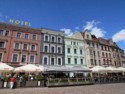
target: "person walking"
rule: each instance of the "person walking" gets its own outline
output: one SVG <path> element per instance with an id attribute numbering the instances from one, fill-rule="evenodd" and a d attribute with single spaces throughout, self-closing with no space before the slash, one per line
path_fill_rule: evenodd
<path id="1" fill-rule="evenodd" d="M 23 85 L 23 77 L 21 76 L 19 77 L 20 87 L 24 86 Z"/>
<path id="2" fill-rule="evenodd" d="M 10 88 L 13 89 L 14 85 L 15 79 L 16 78 L 12 77 L 10 79 Z"/>

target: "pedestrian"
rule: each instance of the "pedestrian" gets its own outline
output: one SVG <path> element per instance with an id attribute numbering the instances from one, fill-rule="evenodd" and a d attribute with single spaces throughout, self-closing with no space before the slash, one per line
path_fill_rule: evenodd
<path id="1" fill-rule="evenodd" d="M 23 77 L 21 76 L 19 77 L 20 87 L 24 86 L 23 85 Z"/>
<path id="2" fill-rule="evenodd" d="M 10 88 L 13 89 L 14 85 L 15 79 L 16 78 L 12 77 L 10 79 Z"/>

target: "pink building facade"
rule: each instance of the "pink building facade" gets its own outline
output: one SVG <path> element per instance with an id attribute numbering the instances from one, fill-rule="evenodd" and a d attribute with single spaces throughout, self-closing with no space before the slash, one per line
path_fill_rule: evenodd
<path id="1" fill-rule="evenodd" d="M 12 25 L 10 24 L 0 23 L 0 61 L 7 63 L 8 63 L 13 66 L 19 66 L 31 63 L 32 64 L 39 64 L 40 48 L 40 37 L 41 39 L 40 34 L 41 30 L 39 29 L 35 29 L 27 27 L 21 26 Z"/>

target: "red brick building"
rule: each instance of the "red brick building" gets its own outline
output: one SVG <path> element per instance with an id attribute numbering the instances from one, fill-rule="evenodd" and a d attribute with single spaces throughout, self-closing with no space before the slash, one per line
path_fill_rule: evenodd
<path id="1" fill-rule="evenodd" d="M 40 45 L 40 34 L 41 30 L 23 26 L 11 25 L 13 24 L 0 23 L 0 61 L 7 63 L 9 63 L 9 64 L 14 66 L 18 66 L 30 63 L 37 64 L 39 63 Z"/>

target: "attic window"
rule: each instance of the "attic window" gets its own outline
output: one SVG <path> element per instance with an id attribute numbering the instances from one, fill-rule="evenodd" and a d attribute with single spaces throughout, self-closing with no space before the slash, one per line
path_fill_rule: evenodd
<path id="1" fill-rule="evenodd" d="M 87 33 L 87 38 L 89 38 L 89 35 Z"/>

